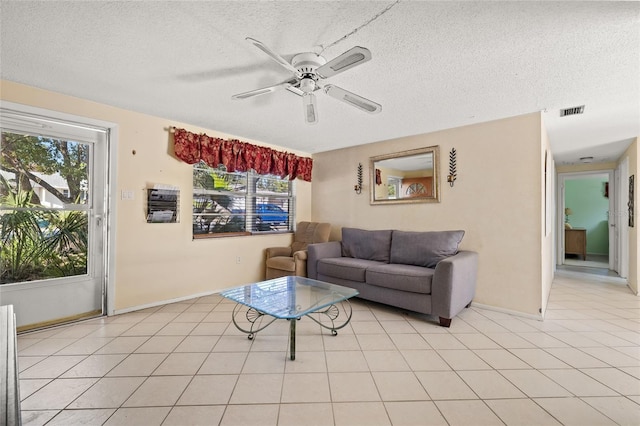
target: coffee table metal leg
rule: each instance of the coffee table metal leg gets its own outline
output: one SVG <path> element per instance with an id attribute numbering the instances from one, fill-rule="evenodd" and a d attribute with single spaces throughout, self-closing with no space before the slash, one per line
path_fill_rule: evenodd
<path id="1" fill-rule="evenodd" d="M 290 325 L 290 358 L 291 360 L 295 360 L 295 347 L 296 331 L 296 327 L 297 319 L 293 318 L 289 319 Z"/>

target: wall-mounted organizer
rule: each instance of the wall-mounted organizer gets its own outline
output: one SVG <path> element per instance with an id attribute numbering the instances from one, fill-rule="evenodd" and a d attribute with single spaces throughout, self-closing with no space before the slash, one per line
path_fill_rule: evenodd
<path id="1" fill-rule="evenodd" d="M 170 188 L 147 188 L 147 223 L 177 223 L 179 216 L 179 189 Z"/>

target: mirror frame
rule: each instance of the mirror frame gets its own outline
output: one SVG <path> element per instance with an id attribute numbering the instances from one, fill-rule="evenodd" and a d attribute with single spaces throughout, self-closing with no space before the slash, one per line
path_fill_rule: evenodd
<path id="1" fill-rule="evenodd" d="M 430 203 L 435 203 L 440 202 L 439 155 L 439 146 L 432 146 L 428 147 L 370 157 L 369 165 L 370 177 L 370 205 L 399 204 Z M 433 153 L 433 195 L 431 196 L 402 198 L 398 199 L 375 199 L 375 193 L 376 184 L 375 179 L 375 163 L 379 161 L 397 158 L 401 158 L 424 154 Z"/>

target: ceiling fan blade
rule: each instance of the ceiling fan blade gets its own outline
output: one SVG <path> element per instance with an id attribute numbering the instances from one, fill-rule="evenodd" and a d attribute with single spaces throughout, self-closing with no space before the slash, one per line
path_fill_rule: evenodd
<path id="1" fill-rule="evenodd" d="M 305 121 L 309 124 L 316 124 L 318 121 L 317 108 L 315 96 L 313 93 L 305 93 L 303 96 L 303 105 L 304 109 Z"/>
<path id="2" fill-rule="evenodd" d="M 321 66 L 315 71 L 324 78 L 327 78 L 347 70 L 370 60 L 371 58 L 371 53 L 368 49 L 358 46 L 356 46 Z"/>
<path id="3" fill-rule="evenodd" d="M 295 83 L 296 79 L 291 79 L 274 85 L 265 87 L 233 95 L 232 94 L 232 99 L 240 100 L 269 93 L 273 92 L 281 88 L 288 88 L 293 83 Z"/>
<path id="4" fill-rule="evenodd" d="M 245 39 L 252 43 L 261 50 L 272 58 L 276 62 L 297 76 L 300 76 L 299 72 L 288 62 L 284 58 L 261 42 L 252 38 L 248 37 Z"/>
<path id="5" fill-rule="evenodd" d="M 382 106 L 379 104 L 336 86 L 331 84 L 323 86 L 325 93 L 330 96 L 369 113 L 377 113 L 382 110 Z"/>

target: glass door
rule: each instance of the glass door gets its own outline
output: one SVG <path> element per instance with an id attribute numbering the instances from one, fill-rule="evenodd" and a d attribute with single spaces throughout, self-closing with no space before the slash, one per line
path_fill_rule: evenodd
<path id="1" fill-rule="evenodd" d="M 37 328 L 87 317 L 102 315 L 104 311 L 106 240 L 105 214 L 106 208 L 106 173 L 108 138 L 108 130 L 0 109 L 0 239 L 2 246 L 0 253 L 0 305 L 13 304 L 19 330 Z"/>

